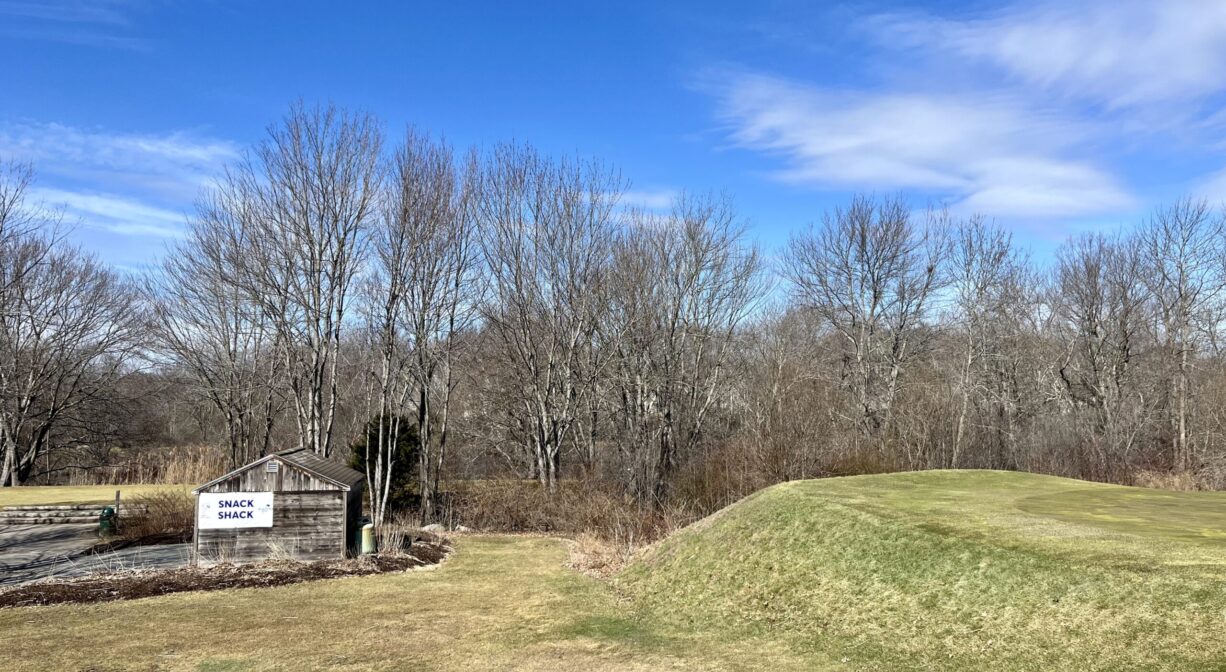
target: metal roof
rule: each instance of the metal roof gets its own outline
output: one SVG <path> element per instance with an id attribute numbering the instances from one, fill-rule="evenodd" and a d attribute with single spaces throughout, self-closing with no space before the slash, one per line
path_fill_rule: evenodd
<path id="1" fill-rule="evenodd" d="M 196 488 L 191 491 L 195 494 L 275 458 L 305 471 L 322 480 L 330 482 L 346 491 L 366 479 L 364 474 L 335 461 L 323 458 L 311 451 L 300 447 L 272 453 L 241 467 Z"/>
<path id="2" fill-rule="evenodd" d="M 335 461 L 323 458 L 311 451 L 301 448 L 291 449 L 274 454 L 279 458 L 296 465 L 324 479 L 329 480 L 348 489 L 364 480 L 364 474 Z"/>

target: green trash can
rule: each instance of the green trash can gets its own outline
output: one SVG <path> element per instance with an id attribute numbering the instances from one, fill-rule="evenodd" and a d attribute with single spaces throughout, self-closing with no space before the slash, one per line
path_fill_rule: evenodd
<path id="1" fill-rule="evenodd" d="M 112 536 L 117 533 L 118 525 L 118 516 L 114 507 L 110 506 L 106 506 L 100 514 L 98 531 L 101 536 Z"/>

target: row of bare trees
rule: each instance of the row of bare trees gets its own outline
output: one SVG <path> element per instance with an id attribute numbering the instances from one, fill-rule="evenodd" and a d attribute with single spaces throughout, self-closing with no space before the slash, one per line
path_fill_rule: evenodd
<path id="1" fill-rule="evenodd" d="M 1203 202 L 1185 200 L 1159 210 L 1134 230 L 1112 236 L 1089 234 L 1071 239 L 1058 252 L 1051 272 L 1041 272 L 1013 243 L 1008 232 L 978 216 L 958 223 L 937 212 L 918 222 L 907 204 L 897 199 L 859 199 L 829 214 L 820 227 L 794 237 L 783 262 L 793 292 L 789 316 L 766 327 L 791 333 L 795 319 L 817 320 L 807 352 L 817 366 L 804 374 L 829 386 L 820 396 L 832 413 L 831 427 L 849 451 L 886 462 L 891 468 L 982 467 L 1042 470 L 1096 478 L 1126 480 L 1138 467 L 1190 471 L 1218 468 L 1225 448 L 1219 422 L 1222 311 L 1226 304 L 1226 218 Z"/>
<path id="2" fill-rule="evenodd" d="M 202 437 L 224 446 L 235 465 L 293 444 L 341 460 L 357 445 L 377 524 L 404 498 L 397 485 L 409 478 L 422 517 L 436 514 L 447 479 L 499 476 L 533 479 L 550 492 L 574 475 L 611 485 L 646 506 L 681 498 L 713 505 L 776 480 L 875 470 L 960 467 L 1023 469 L 1127 482 L 1143 470 L 1188 472 L 1220 485 L 1226 457 L 1226 357 L 1220 347 L 1226 295 L 1226 226 L 1221 213 L 1196 201 L 1180 201 L 1123 234 L 1074 237 L 1046 265 L 1034 264 L 1003 229 L 981 216 L 958 220 L 940 208 L 919 213 L 901 198 L 856 197 L 793 236 L 775 264 L 766 263 L 726 194 L 683 194 L 664 212 L 624 203 L 628 182 L 600 160 L 550 157 L 520 143 L 464 152 L 411 129 L 391 142 L 370 115 L 298 105 L 202 196 L 182 238 L 140 281 L 128 281 L 64 242 L 57 213 L 27 200 L 31 169 L 10 164 L 0 180 L 0 442 L 4 447 L 4 484 L 21 483 L 54 451 L 117 440 L 102 430 L 130 395 L 117 392 L 134 375 L 159 378 L 189 402 L 181 405 Z"/>
<path id="3" fill-rule="evenodd" d="M 0 485 L 16 485 L 49 469 L 54 454 L 104 440 L 113 432 L 116 411 L 126 399 L 120 383 L 131 373 L 131 360 L 139 345 L 142 315 L 130 284 L 95 258 L 63 242 L 60 213 L 31 200 L 30 191 L 34 175 L 30 165 L 0 162 L 0 448 L 3 452 Z"/>

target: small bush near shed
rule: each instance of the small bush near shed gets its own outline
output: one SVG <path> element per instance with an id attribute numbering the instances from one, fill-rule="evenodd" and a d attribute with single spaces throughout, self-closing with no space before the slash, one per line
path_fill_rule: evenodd
<path id="1" fill-rule="evenodd" d="M 406 513 L 400 513 L 385 521 L 381 530 L 377 530 L 377 545 L 379 554 L 391 556 L 415 552 L 414 546 L 423 543 L 428 545 L 442 543 L 441 538 L 429 532 L 420 529 L 416 516 L 412 516 Z"/>
<path id="2" fill-rule="evenodd" d="M 119 527 L 119 536 L 127 541 L 144 542 L 156 540 L 156 543 L 190 542 L 194 526 L 195 504 L 194 498 L 190 493 L 176 490 L 168 490 L 133 498 L 129 503 L 128 512 L 121 516 Z"/>

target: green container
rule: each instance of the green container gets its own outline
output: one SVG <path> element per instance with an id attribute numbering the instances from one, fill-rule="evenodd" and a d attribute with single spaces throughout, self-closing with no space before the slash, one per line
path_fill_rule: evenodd
<path id="1" fill-rule="evenodd" d="M 114 507 L 108 506 L 103 509 L 99 517 L 99 534 L 103 536 L 112 536 L 117 533 L 118 523 L 118 516 Z"/>

